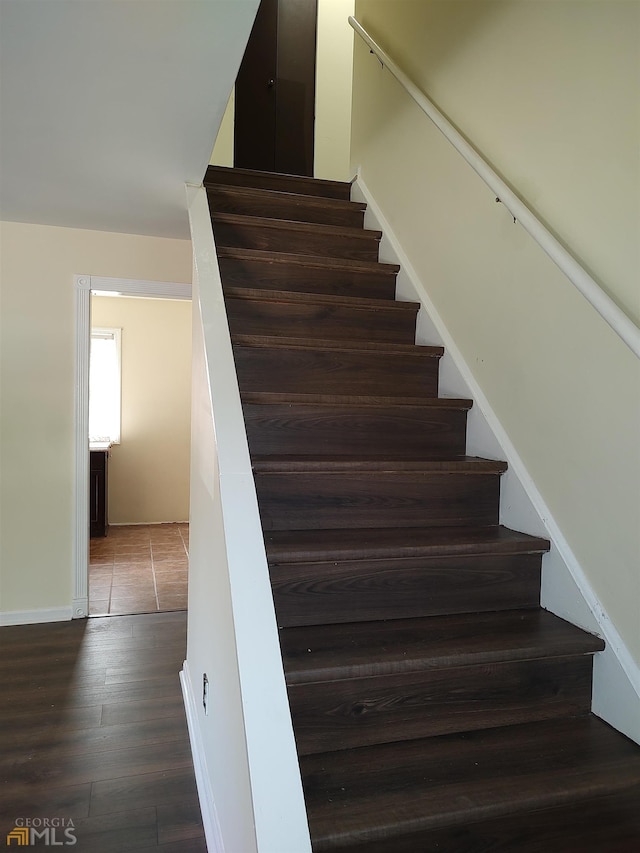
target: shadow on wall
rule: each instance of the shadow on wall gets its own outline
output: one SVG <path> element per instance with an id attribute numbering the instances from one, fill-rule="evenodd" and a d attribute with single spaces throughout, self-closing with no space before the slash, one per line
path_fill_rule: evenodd
<path id="1" fill-rule="evenodd" d="M 380 45 L 392 56 L 418 56 L 429 53 L 429 66 L 434 70 L 446 66 L 454 61 L 457 54 L 464 51 L 468 43 L 476 40 L 479 33 L 512 4 L 511 0 L 496 0 L 490 4 L 473 2 L 426 2 L 417 0 L 356 0 L 355 17 Z M 424 70 L 421 65 L 408 59 L 402 69 L 420 86 L 426 86 L 429 82 L 423 79 Z M 394 26 L 382 32 L 376 29 L 377 10 L 386 6 L 392 9 Z"/>

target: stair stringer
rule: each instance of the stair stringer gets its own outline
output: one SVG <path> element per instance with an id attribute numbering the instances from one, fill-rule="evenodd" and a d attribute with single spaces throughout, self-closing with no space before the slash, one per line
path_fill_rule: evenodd
<path id="1" fill-rule="evenodd" d="M 186 662 L 181 676 L 199 796 L 209 848 L 219 853 L 274 851 L 281 853 L 310 853 L 311 847 L 299 768 L 286 689 L 270 582 L 223 295 L 205 189 L 187 186 L 187 196 L 194 254 L 193 327 L 194 332 L 193 363 L 189 575 L 189 612 Z"/>
<path id="2" fill-rule="evenodd" d="M 352 184 L 351 199 L 367 204 L 364 227 L 382 231 L 379 258 L 381 262 L 400 264 L 401 269 L 397 276 L 396 299 L 421 303 L 416 329 L 416 344 L 443 345 L 446 351 L 440 362 L 440 396 L 467 397 L 475 400 L 467 421 L 467 454 L 486 458 L 506 459 L 509 467 L 501 479 L 500 524 L 550 539 L 552 549 L 543 557 L 541 607 L 606 640 L 606 649 L 594 656 L 592 711 L 634 741 L 640 744 L 640 669 L 592 587 L 579 561 L 562 532 L 524 463 L 461 353 L 397 237 L 358 170 Z"/>

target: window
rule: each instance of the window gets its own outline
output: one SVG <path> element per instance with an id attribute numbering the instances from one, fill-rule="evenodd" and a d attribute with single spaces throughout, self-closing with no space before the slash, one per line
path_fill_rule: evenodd
<path id="1" fill-rule="evenodd" d="M 91 328 L 89 384 L 89 441 L 94 442 L 104 442 L 119 443 L 121 426 L 121 328 L 99 328 Z"/>

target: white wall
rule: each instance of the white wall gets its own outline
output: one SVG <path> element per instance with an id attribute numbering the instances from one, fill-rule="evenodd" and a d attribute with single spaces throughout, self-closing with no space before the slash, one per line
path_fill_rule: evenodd
<path id="1" fill-rule="evenodd" d="M 202 769 L 198 774 L 199 790 L 208 843 L 213 850 L 234 850 L 257 853 L 247 749 L 245 740 L 241 690 L 224 529 L 221 507 L 216 439 L 211 413 L 211 403 L 197 282 L 195 277 L 193 296 L 193 387 L 191 503 L 188 643 L 183 680 L 188 707 L 191 706 L 190 727 L 194 757 Z M 204 673 L 210 681 L 209 710 L 206 716 L 202 703 L 202 686 Z"/>
<path id="2" fill-rule="evenodd" d="M 143 298 L 93 296 L 91 302 L 91 320 L 93 326 L 121 328 L 122 420 L 121 442 L 111 448 L 108 473 L 109 522 L 115 524 L 131 524 L 188 521 L 189 512 L 190 414 L 191 360 L 191 304 L 185 301 Z"/>
<path id="3" fill-rule="evenodd" d="M 288 702 L 267 564 L 226 315 L 205 191 L 190 190 L 190 212 L 194 247 L 193 326 L 194 351 L 188 648 L 182 677 L 201 803 L 209 848 L 237 853 L 310 853 L 309 834 Z M 202 707 L 202 683 L 205 672 L 211 685 L 208 715 Z"/>
<path id="4" fill-rule="evenodd" d="M 0 3 L 0 78 L 2 82 L 2 121 L 0 125 L 0 192 L 4 219 L 180 238 L 188 238 L 188 222 L 184 193 L 184 182 L 197 184 L 202 180 L 213 144 L 260 0 L 139 0 L 88 2 L 73 0 L 8 0 Z"/>
<path id="5" fill-rule="evenodd" d="M 188 241 L 4 222 L 0 224 L 0 280 L 2 288 L 1 347 L 2 432 L 0 440 L 1 488 L 1 612 L 31 612 L 42 610 L 71 614 L 73 558 L 74 410 L 74 273 L 148 280 L 190 281 L 192 248 Z"/>

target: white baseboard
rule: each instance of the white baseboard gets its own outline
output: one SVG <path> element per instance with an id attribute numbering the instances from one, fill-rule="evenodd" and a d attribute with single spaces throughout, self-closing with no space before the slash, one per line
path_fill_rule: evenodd
<path id="1" fill-rule="evenodd" d="M 72 616 L 72 606 L 67 607 L 49 608 L 21 611 L 0 611 L 0 626 L 5 626 L 35 624 L 71 620 Z"/>
<path id="2" fill-rule="evenodd" d="M 196 701 L 186 659 L 180 674 L 180 678 L 185 708 L 197 788 L 208 853 L 224 853 L 223 841 L 214 801 L 213 794 L 209 781 L 210 777 L 207 771 L 206 758 L 197 723 Z"/>
<path id="3" fill-rule="evenodd" d="M 366 202 L 365 227 L 383 231 L 379 255 L 382 261 L 401 264 L 397 282 L 397 298 L 420 302 L 422 309 L 418 317 L 417 343 L 439 344 L 445 346 L 445 356 L 441 362 L 441 388 L 444 396 L 470 397 L 475 401 L 468 418 L 468 454 L 507 459 L 509 469 L 503 478 L 501 496 L 501 522 L 513 528 L 549 538 L 552 542 L 551 552 L 544 557 L 541 604 L 544 608 L 602 637 L 607 645 L 606 650 L 595 656 L 592 711 L 640 744 L 640 670 L 589 582 L 581 566 L 518 453 L 473 375 L 396 236 L 358 171 L 352 186 L 352 200 Z"/>
<path id="4" fill-rule="evenodd" d="M 89 614 L 89 602 L 88 597 L 83 597 L 81 598 L 75 598 L 72 603 L 72 618 L 75 619 L 86 618 Z"/>

